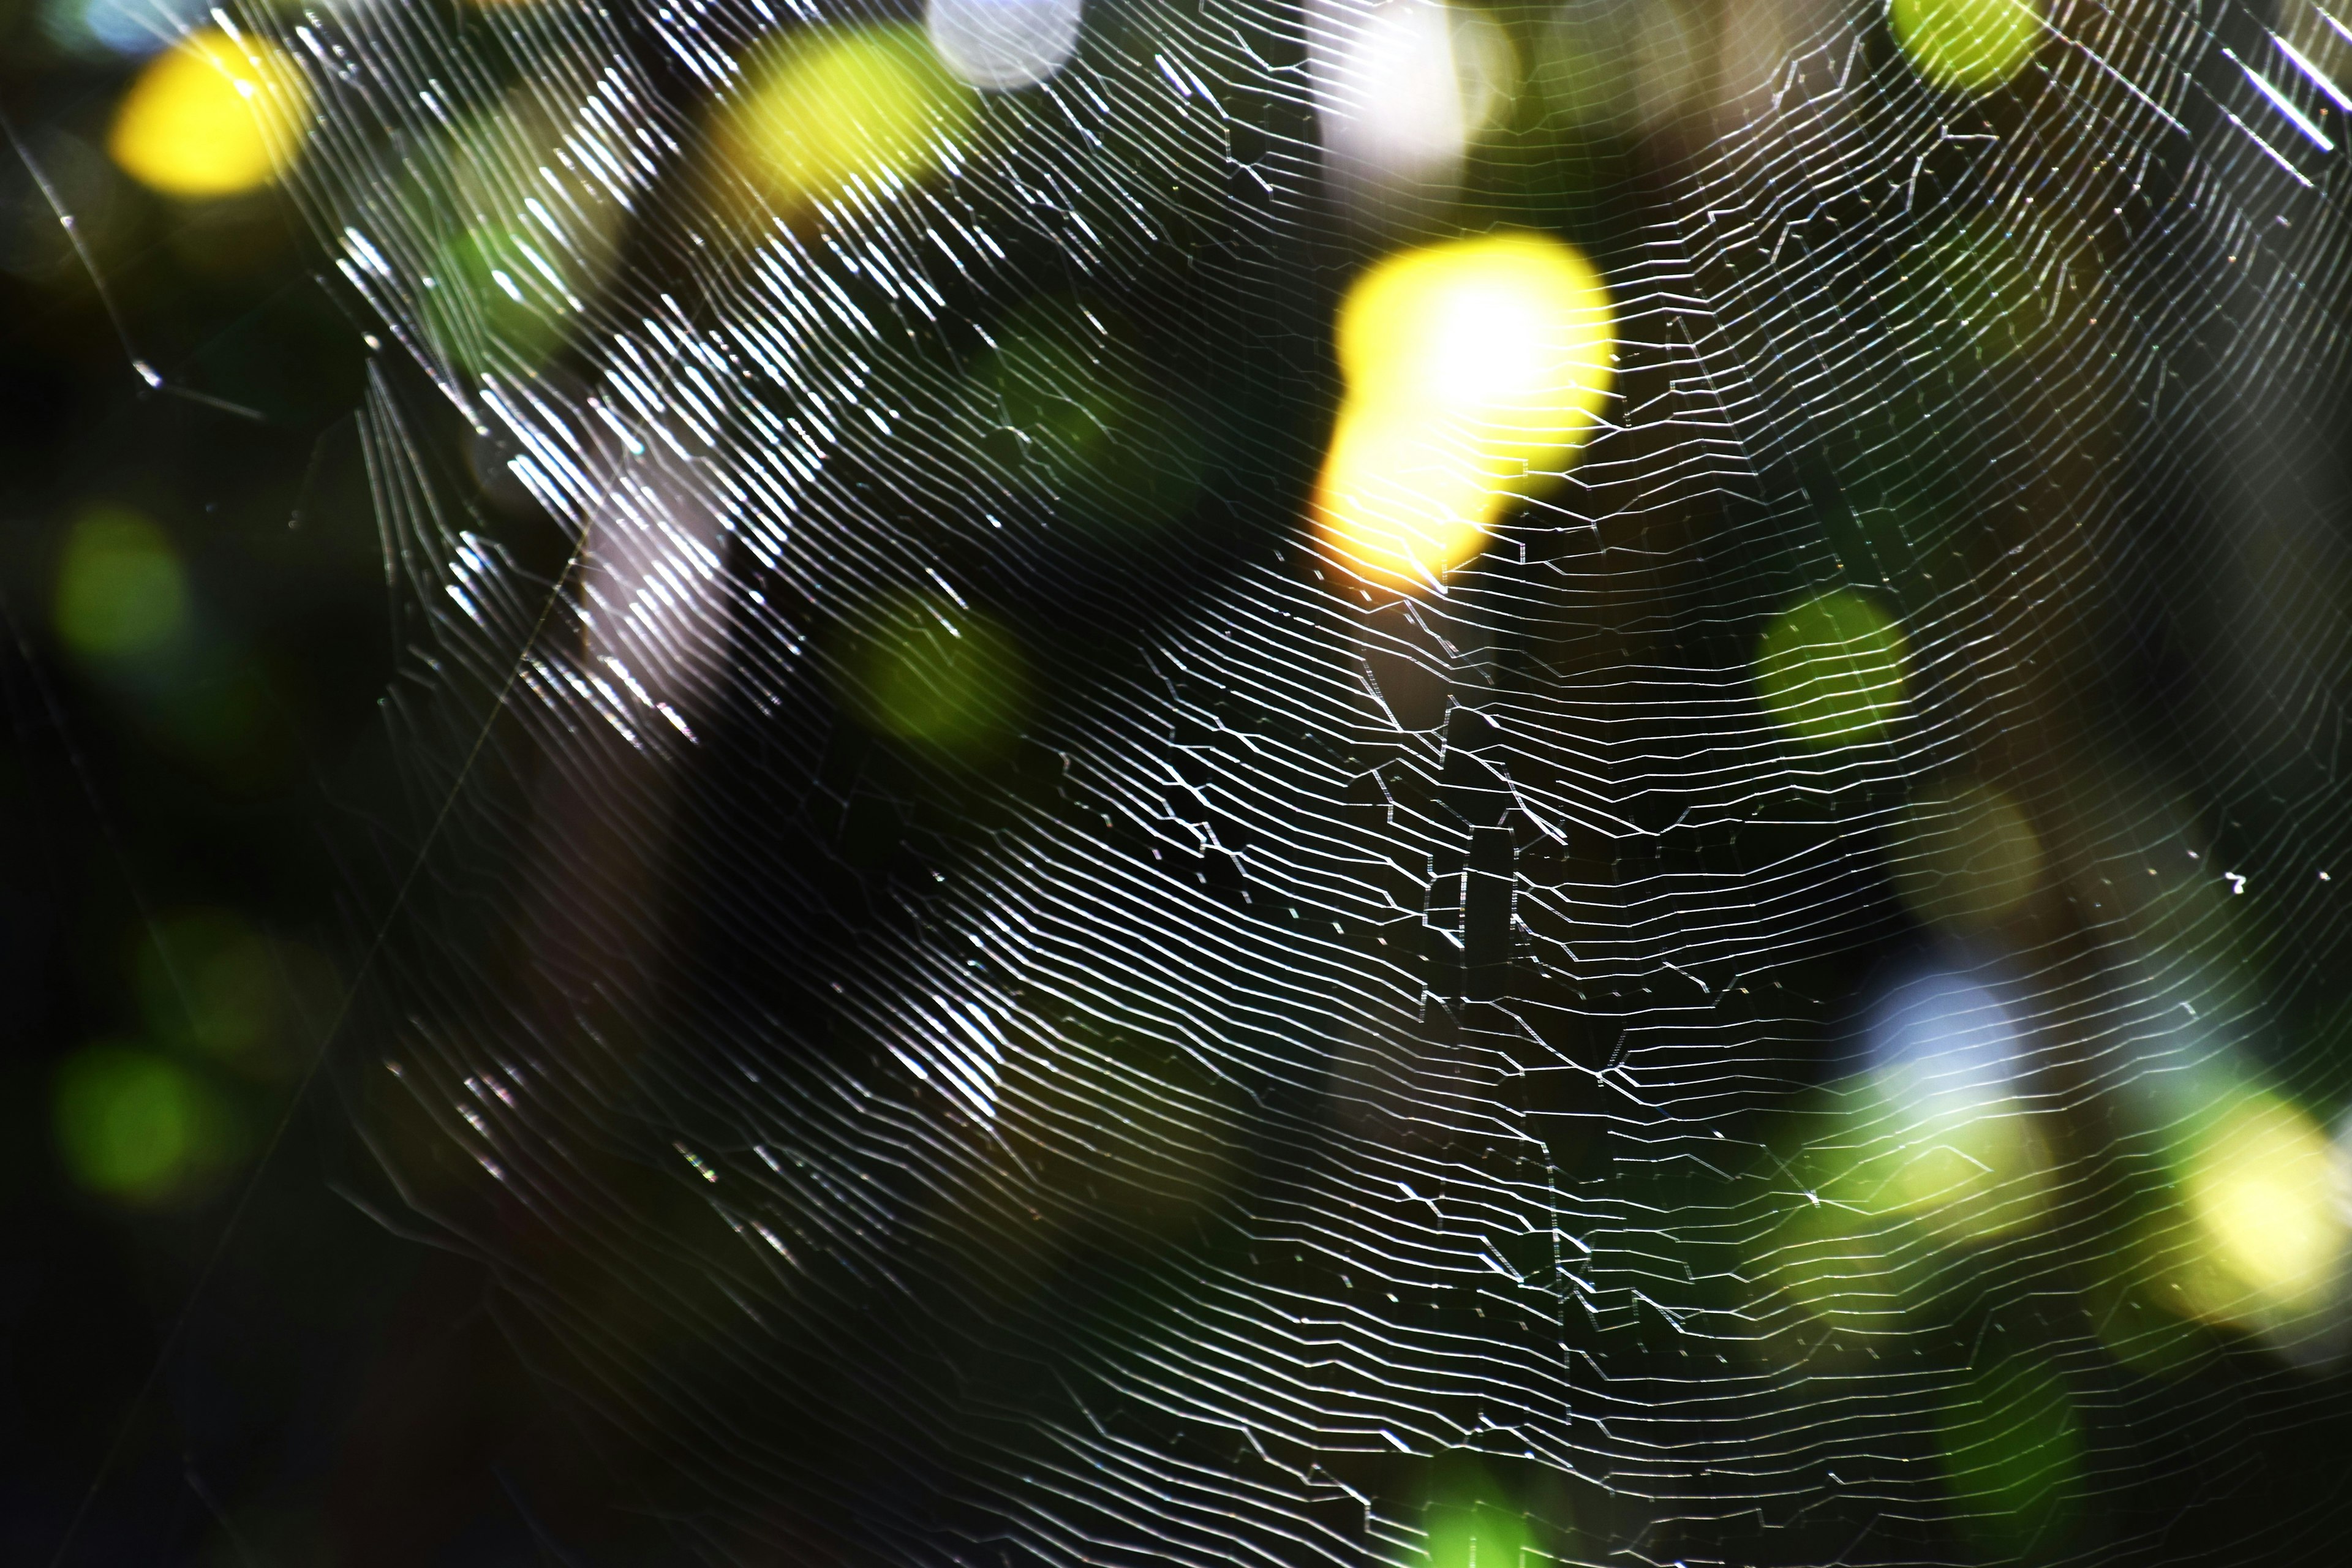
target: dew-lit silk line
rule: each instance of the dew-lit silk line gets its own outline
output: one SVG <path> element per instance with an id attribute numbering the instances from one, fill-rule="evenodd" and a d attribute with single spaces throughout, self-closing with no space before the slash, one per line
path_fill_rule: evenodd
<path id="1" fill-rule="evenodd" d="M 380 1143 L 431 1204 L 498 1194 L 547 1227 L 468 1240 L 517 1259 L 548 1335 L 586 1354 L 616 1419 L 708 1479 L 695 1520 L 776 1540 L 818 1518 L 877 1560 L 946 1565 L 983 1540 L 1024 1562 L 1471 1562 L 1686 1552 L 1828 1561 L 1865 1539 L 1914 1562 L 2032 1553 L 2112 1474 L 2111 1419 L 2182 1387 L 2222 1331 L 2278 1365 L 2326 1365 L 2342 1309 L 2341 1150 L 2322 1092 L 2272 1079 L 2324 1060 L 2352 832 L 2330 762 L 2344 665 L 2318 368 L 2348 301 L 2335 164 L 2174 8 L 1959 0 L 1580 8 L 1572 19 L 1497 8 L 1519 86 L 1476 130 L 1434 89 L 1420 159 L 1335 151 L 1347 89 L 1291 9 L 1006 4 L 804 25 L 727 0 L 698 9 L 346 7 L 298 26 L 253 16 L 305 69 L 317 111 L 293 184 L 386 345 L 362 424 L 386 560 L 414 633 L 387 722 L 424 799 L 462 781 L 356 1056 L 431 1128 Z M 555 585 L 467 490 L 392 355 L 410 355 L 579 557 Z M 1155 522 L 1138 472 L 1086 468 L 1082 422 L 1157 405 L 1193 433 L 1200 493 Z M 2199 562 L 2184 674 L 2136 662 L 2155 622 L 2104 614 Z M 2258 73 L 2341 148 L 2325 90 L 2352 62 L 2326 27 L 2279 22 L 2320 73 Z M 1068 418 L 1001 367 L 1092 355 Z M 2214 741 L 2145 761 L 2189 731 L 2130 702 L 2189 681 Z"/>

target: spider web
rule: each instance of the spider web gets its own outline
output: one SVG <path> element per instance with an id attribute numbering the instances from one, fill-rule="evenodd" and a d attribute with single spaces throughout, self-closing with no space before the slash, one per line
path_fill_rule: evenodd
<path id="1" fill-rule="evenodd" d="M 299 59 L 318 100 L 299 196 L 342 277 L 385 329 L 362 426 L 406 658 L 391 699 L 411 816 L 383 825 L 375 956 L 335 1062 L 345 1100 L 415 1212 L 494 1264 L 550 1361 L 676 1474 L 681 1534 L 714 1558 L 1034 1563 L 2172 1561 L 2181 1520 L 2246 1486 L 2239 1446 L 2315 1419 L 2336 1349 L 2333 1305 L 2182 1307 L 2173 1152 L 2205 1104 L 2267 1084 L 2322 1118 L 2340 1105 L 2344 689 L 2342 97 L 2352 38 L 2314 6 L 2064 4 L 2011 84 L 1979 97 L 1927 82 L 1871 5 L 1675 10 L 1703 79 L 1633 132 L 1532 110 L 1474 152 L 1440 225 L 1559 232 L 1601 266 L 1615 307 L 1616 392 L 1571 470 L 1432 593 L 1377 593 L 1314 548 L 1301 524 L 1339 394 L 1329 322 L 1350 277 L 1396 237 L 1349 221 L 1324 152 L 1333 87 L 1314 61 L 1368 6 L 1089 4 L 1068 61 L 1034 83 L 975 94 L 931 170 L 862 175 L 790 205 L 722 154 L 777 41 L 907 19 L 895 10 L 546 3 L 472 10 L 354 3 L 251 21 Z M 1842 593 L 1900 626 L 1906 700 L 1869 734 L 1810 745 L 1770 709 L 1758 646 L 1789 607 Z M 941 648 L 925 679 L 948 680 L 961 645 L 993 648 L 990 746 L 903 744 L 861 697 L 875 647 Z M 1952 914 L 1936 845 L 1990 790 L 2034 846 L 2027 889 L 1982 920 Z M 1484 12 L 1528 59 L 1570 36 L 1571 80 L 1605 80 L 1657 36 L 1633 4 Z M 1889 1064 L 1991 1075 L 2017 1144 L 1979 1145 L 1872 1089 Z M 1993 1178 L 1990 1195 L 1872 1201 L 1865 1175 L 1949 1151 Z M 2308 1496 L 2270 1521 L 2293 1543 L 2326 1504 Z M 1126 458 L 1082 464 L 1089 420 Z"/>

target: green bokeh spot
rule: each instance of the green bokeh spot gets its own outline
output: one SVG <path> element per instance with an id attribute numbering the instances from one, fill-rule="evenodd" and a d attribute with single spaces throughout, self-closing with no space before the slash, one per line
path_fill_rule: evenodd
<path id="1" fill-rule="evenodd" d="M 1916 69 L 1927 79 L 1947 89 L 1982 93 L 2006 83 L 2024 67 L 2041 42 L 2043 22 L 2038 0 L 1889 0 L 1889 23 L 1896 41 Z"/>
<path id="2" fill-rule="evenodd" d="M 440 347 L 465 371 L 477 374 L 496 368 L 536 368 L 552 355 L 566 337 L 574 312 L 570 283 L 563 279 L 560 257 L 517 232 L 493 226 L 469 229 L 440 246 L 425 295 L 425 312 Z"/>
<path id="3" fill-rule="evenodd" d="M 1906 640 L 1893 617 L 1870 601 L 1850 591 L 1837 590 L 1803 601 L 1777 617 L 1764 634 L 1757 657 L 1756 680 L 1759 699 L 1775 721 L 1808 745 L 1825 748 L 1854 743 L 1877 735 L 1890 721 L 1906 698 Z"/>
<path id="4" fill-rule="evenodd" d="M 1204 454 L 1198 429 L 1167 401 L 1129 384 L 1120 372 L 1119 332 L 1075 300 L 1051 298 L 1034 301 L 996 331 L 996 346 L 980 363 L 978 375 L 1002 411 L 1006 428 L 992 445 L 1003 458 L 1008 472 L 1085 520 L 1133 534 L 1156 530 L 1186 511 L 1198 491 Z"/>
<path id="5" fill-rule="evenodd" d="M 117 659 L 157 651 L 176 639 L 187 618 L 187 596 L 183 569 L 166 536 L 152 523 L 131 510 L 104 507 L 87 513 L 69 530 L 59 567 L 54 606 L 56 630 L 68 647 L 86 657 Z"/>
<path id="6" fill-rule="evenodd" d="M 1997 363 L 2029 349 L 2053 327 L 2074 296 L 2083 293 L 2096 280 L 2083 254 L 2064 251 L 2057 234 L 2034 216 L 1977 212 L 1948 217 L 1905 253 L 1900 269 L 1901 309 L 1942 344 L 1973 347 L 1981 359 Z"/>
<path id="7" fill-rule="evenodd" d="M 915 598 L 893 609 L 864 648 L 855 676 L 857 704 L 876 728 L 924 749 L 975 759 L 996 751 L 1012 739 L 1025 710 L 1029 681 L 1026 661 L 1012 636 L 987 617 L 950 603 Z"/>
<path id="8" fill-rule="evenodd" d="M 68 1172 L 82 1187 L 104 1196 L 137 1204 L 167 1200 L 230 1161 L 231 1129 L 226 1107 L 200 1079 L 182 1065 L 152 1053 L 114 1044 L 87 1047 L 68 1059 L 58 1073 L 53 1104 L 55 1132 Z"/>
<path id="9" fill-rule="evenodd" d="M 1523 1568 L 1523 1557 L 1535 1541 L 1526 1512 L 1509 1503 L 1477 1460 L 1465 1450 L 1450 1450 L 1435 1458 L 1423 1517 L 1426 1568 Z"/>
<path id="10" fill-rule="evenodd" d="M 1530 1542 L 1525 1516 L 1498 1503 L 1482 1500 L 1475 1502 L 1442 1502 L 1431 1504 L 1424 1519 L 1428 1568 L 1521 1568 L 1523 1553 Z"/>
<path id="11" fill-rule="evenodd" d="M 226 910 L 183 910 L 162 921 L 139 946 L 133 973 L 143 1017 L 152 1038 L 180 1038 L 208 1055 L 240 1067 L 259 1068 L 277 1045 L 284 1002 L 277 960 L 268 941 Z"/>
<path id="12" fill-rule="evenodd" d="M 2005 1552 L 2013 1553 L 2063 1526 L 2080 1490 L 2084 1439 L 2079 1419 L 2062 1377 L 2049 1365 L 2020 1355 L 1980 1369 L 1971 1367 L 1945 1414 L 1940 1436 L 1940 1457 L 1947 1484 L 1969 1530 Z"/>

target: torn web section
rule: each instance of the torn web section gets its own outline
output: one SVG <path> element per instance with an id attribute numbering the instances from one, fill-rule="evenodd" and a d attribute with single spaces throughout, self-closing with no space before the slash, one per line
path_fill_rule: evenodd
<path id="1" fill-rule="evenodd" d="M 2202 860 L 2228 810 L 2143 759 L 2120 613 L 2167 601 L 2140 552 L 2152 494 L 2224 495 L 2190 465 L 2262 357 L 2184 362 L 2215 322 L 2254 345 L 2330 249 L 2253 286 L 2228 244 L 2287 170 L 2236 130 L 2272 99 L 2240 65 L 2257 40 L 2154 10 L 1969 27 L 1865 7 L 1744 7 L 1620 25 L 1593 6 L 1407 17 L 1428 48 L 1356 53 L 1435 104 L 1439 157 L 1349 159 L 1322 38 L 1388 8 L 1087 10 L 1070 53 L 979 57 L 940 14 L 353 15 L 310 57 L 351 64 L 317 206 L 361 288 L 532 500 L 556 545 L 537 568 L 414 525 L 423 648 L 468 654 L 487 710 L 415 743 L 450 785 L 366 1066 L 397 1164 L 458 1149 L 480 1173 L 415 1184 L 419 1203 L 506 1262 L 541 1323 L 730 1540 L 893 1557 L 1087 1560 L 1941 1560 L 2143 1540 L 2156 1488 L 2195 1456 L 2117 1458 L 2179 1405 L 2163 1377 L 2235 1332 L 2262 1358 L 2305 1358 L 2321 1268 L 2226 1218 L 2281 1154 L 2303 1182 L 2314 1113 L 2245 1069 L 2210 1125 L 2140 1088 L 2248 1060 L 2303 1003 L 2252 978 L 2265 928 Z M 1391 386 L 1345 341 L 1349 289 L 1380 275 L 1402 341 L 1429 302 L 1507 322 L 1527 300 L 1580 374 L 1566 411 L 1483 384 L 1558 367 L 1443 331 L 1430 383 Z M 2273 696 L 2325 638 L 2322 595 L 2286 652 L 2232 647 Z M 2324 784 L 2273 821 L 2273 854 L 2319 827 Z M 2217 538 L 2218 500 L 2176 526 Z"/>

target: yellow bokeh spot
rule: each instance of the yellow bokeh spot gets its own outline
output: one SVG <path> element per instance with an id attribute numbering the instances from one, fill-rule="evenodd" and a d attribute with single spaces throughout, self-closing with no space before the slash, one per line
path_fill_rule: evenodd
<path id="1" fill-rule="evenodd" d="M 2052 1160 L 2031 1111 L 2002 1097 L 1969 1109 L 1926 1113 L 1905 1131 L 1875 1199 L 1887 1211 L 1906 1215 L 1940 1240 L 1951 1243 L 1979 1240 L 2009 1233 L 2040 1221 L 2045 1212 Z"/>
<path id="2" fill-rule="evenodd" d="M 1763 635 L 1758 654 L 1756 680 L 1759 700 L 1776 722 L 1807 744 L 1825 748 L 1854 743 L 1880 733 L 1900 708 L 1906 690 L 1906 644 L 1894 618 L 1868 599 L 1840 589 L 1802 601 L 1777 617 Z"/>
<path id="3" fill-rule="evenodd" d="M 977 94 L 943 69 L 921 28 L 902 25 L 798 32 L 769 54 L 750 74 L 748 89 L 722 122 L 719 141 L 722 155 L 782 205 L 830 197 L 854 183 L 917 179 L 934 169 L 966 133 L 978 106 Z"/>
<path id="4" fill-rule="evenodd" d="M 1601 409 L 1612 382 L 1613 314 L 1601 276 L 1579 250 L 1549 236 L 1513 233 L 1445 242 L 1401 252 L 1370 268 L 1352 287 L 1339 313 L 1338 354 L 1346 394 L 1313 503 L 1317 533 L 1339 565 L 1376 586 L 1409 593 L 1433 586 L 1441 574 L 1475 556 L 1505 507 L 1562 470 Z"/>
<path id="5" fill-rule="evenodd" d="M 2333 1150 L 2323 1130 L 2302 1110 L 2271 1094 L 2246 1094 L 2213 1118 L 2189 1148 L 2181 1176 L 2181 1194 L 2194 1227 L 2198 1266 L 2189 1269 L 2186 1286 L 2200 1316 L 2260 1325 L 2321 1305 L 2334 1283 L 2346 1242 L 2346 1222 L 2336 1200 Z"/>
<path id="6" fill-rule="evenodd" d="M 133 512 L 111 508 L 94 510 L 79 521 L 68 535 L 59 568 L 54 607 L 55 625 L 61 640 L 77 654 L 110 659 L 159 650 L 175 638 L 186 617 L 186 593 L 182 568 L 166 538 L 155 525 Z"/>
<path id="7" fill-rule="evenodd" d="M 308 84 L 285 52 L 257 37 L 233 38 L 216 27 L 206 27 L 154 58 L 133 81 L 118 110 L 109 139 L 109 153 L 126 174 L 168 196 L 191 199 L 224 197 L 251 191 L 273 181 L 291 164 L 301 147 L 311 107 Z"/>
<path id="8" fill-rule="evenodd" d="M 1904 1239 L 1897 1227 L 1880 1215 L 1845 1201 L 1834 1192 L 1798 1195 L 1770 1231 L 1756 1260 L 1759 1274 L 1815 1320 L 1854 1335 L 1895 1331 L 1902 1325 L 1906 1271 L 1897 1255 Z"/>
<path id="9" fill-rule="evenodd" d="M 2039 0 L 1889 0 L 1889 23 L 1897 43 L 1920 75 L 1940 87 L 1973 92 L 1986 92 L 2008 81 L 2026 64 L 2041 42 L 2043 22 Z"/>
<path id="10" fill-rule="evenodd" d="M 1819 1120 L 1787 1164 L 1797 1187 L 1784 1195 L 1785 1210 L 1753 1258 L 1761 1275 L 1811 1317 L 1845 1331 L 1859 1334 L 1893 1331 L 1902 1324 L 1906 1296 L 1965 1249 L 2029 1229 L 2047 1220 L 2057 1172 L 2038 1113 L 2004 1092 L 1928 1094 L 1901 1071 L 1883 1069 L 1843 1081 L 1820 1107 Z"/>
<path id="11" fill-rule="evenodd" d="M 82 1049 L 62 1065 L 56 1080 L 53 1111 L 58 1144 L 70 1175 L 87 1190 L 124 1202 L 152 1203 L 175 1197 L 220 1170 L 236 1156 L 234 1128 L 226 1103 L 195 1075 L 167 1058 L 127 1047 L 101 1044 Z"/>
<path id="12" fill-rule="evenodd" d="M 1926 1094 L 1900 1069 L 1880 1069 L 1861 1087 L 1846 1129 L 1822 1155 L 1824 1167 L 1818 1175 L 1822 1192 L 1868 1214 L 1909 1219 L 1940 1240 L 1952 1244 L 2005 1234 L 2039 1221 L 2046 1210 L 2053 1160 L 2034 1113 L 2007 1093 Z"/>

